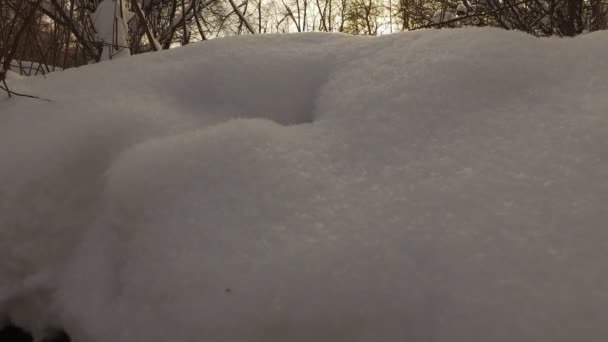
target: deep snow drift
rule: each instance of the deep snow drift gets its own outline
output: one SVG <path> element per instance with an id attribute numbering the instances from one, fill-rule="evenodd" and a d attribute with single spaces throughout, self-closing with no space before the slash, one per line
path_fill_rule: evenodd
<path id="1" fill-rule="evenodd" d="M 596 33 L 573 39 L 538 39 L 510 31 L 434 30 L 372 38 L 316 34 L 220 39 L 179 49 L 50 74 L 47 79 L 13 79 L 9 85 L 17 90 L 49 97 L 54 103 L 22 99 L 0 101 L 0 313 L 39 333 L 49 326 L 64 327 L 76 341 L 334 342 L 447 341 L 539 342 L 606 341 L 608 334 L 608 54 L 608 33 Z"/>

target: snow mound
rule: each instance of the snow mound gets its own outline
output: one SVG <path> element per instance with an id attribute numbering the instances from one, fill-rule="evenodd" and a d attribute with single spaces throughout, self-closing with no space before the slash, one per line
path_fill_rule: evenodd
<path id="1" fill-rule="evenodd" d="M 244 37 L 216 40 L 183 48 L 50 74 L 47 79 L 11 80 L 11 88 L 52 98 L 52 103 L 17 99 L 0 101 L 0 313 L 40 335 L 47 327 L 62 327 L 77 341 L 185 341 L 240 342 L 503 341 L 536 342 L 605 341 L 608 336 L 608 229 L 608 113 L 608 34 L 596 33 L 573 39 L 537 39 L 517 33 L 483 29 L 425 31 L 372 38 L 322 34 Z"/>

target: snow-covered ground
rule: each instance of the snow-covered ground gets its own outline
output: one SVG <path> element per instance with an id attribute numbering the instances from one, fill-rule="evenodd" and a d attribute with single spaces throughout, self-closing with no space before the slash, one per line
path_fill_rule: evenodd
<path id="1" fill-rule="evenodd" d="M 433 30 L 371 38 L 316 34 L 219 39 L 174 50 L 118 60 L 52 74 L 45 78 L 10 79 L 10 87 L 18 91 L 51 98 L 53 103 L 19 98 L 0 100 L 0 313 L 38 333 L 49 326 L 64 327 L 76 342 L 191 341 L 220 342 L 483 342 L 605 342 L 608 338 L 608 33 L 595 33 L 572 39 L 538 39 L 518 33 L 492 29 Z"/>
<path id="2" fill-rule="evenodd" d="M 29 61 L 13 61 L 10 65 L 9 71 L 22 76 L 43 76 L 51 72 L 62 71 L 62 68 L 51 65 L 46 65 L 35 62 Z"/>

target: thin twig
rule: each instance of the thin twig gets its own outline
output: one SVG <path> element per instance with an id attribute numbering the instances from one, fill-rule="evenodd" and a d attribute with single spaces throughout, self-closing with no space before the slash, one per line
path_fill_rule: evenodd
<path id="1" fill-rule="evenodd" d="M 50 102 L 54 102 L 50 99 L 37 96 L 20 93 L 10 90 L 7 85 L 5 80 L 1 80 L 5 87 L 1 86 L 0 87 L 0 88 L 8 93 L 9 98 L 13 96 L 10 95 L 16 95 L 14 96 L 36 99 L 43 101 Z"/>
<path id="2" fill-rule="evenodd" d="M 2 82 L 4 85 L 4 87 L 0 86 L 0 88 L 1 88 L 6 91 L 10 99 L 12 97 L 11 95 L 11 91 L 9 89 L 7 84 L 5 80 L 5 74 L 3 71 L 0 76 L 0 78 Z"/>
<path id="3" fill-rule="evenodd" d="M 419 29 L 430 28 L 434 27 L 447 25 L 464 20 L 470 18 L 482 17 L 493 14 L 498 13 L 508 8 L 508 6 L 503 6 L 493 10 L 467 15 L 457 17 L 453 19 L 448 20 L 437 23 L 433 23 L 421 26 L 413 29 L 414 30 Z M 527 3 L 533 0 L 524 0 L 516 3 L 510 6 L 516 6 Z"/>

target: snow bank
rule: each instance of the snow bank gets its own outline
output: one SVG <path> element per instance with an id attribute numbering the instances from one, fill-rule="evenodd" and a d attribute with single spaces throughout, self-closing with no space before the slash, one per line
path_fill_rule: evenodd
<path id="1" fill-rule="evenodd" d="M 52 74 L 45 80 L 12 80 L 12 88 L 53 98 L 53 104 L 19 99 L 0 103 L 0 309 L 21 324 L 42 332 L 46 326 L 64 326 L 76 341 L 211 341 L 215 342 L 382 341 L 604 341 L 608 336 L 608 273 L 608 210 L 608 81 L 608 34 L 596 33 L 573 39 L 540 39 L 497 30 L 434 30 L 372 38 L 317 34 L 247 37 L 216 40 L 173 50 Z"/>
<path id="2" fill-rule="evenodd" d="M 22 76 L 42 76 L 52 72 L 58 71 L 62 71 L 62 68 L 56 66 L 50 65 L 41 64 L 37 62 L 27 61 L 13 61 L 10 66 L 10 71 Z"/>

